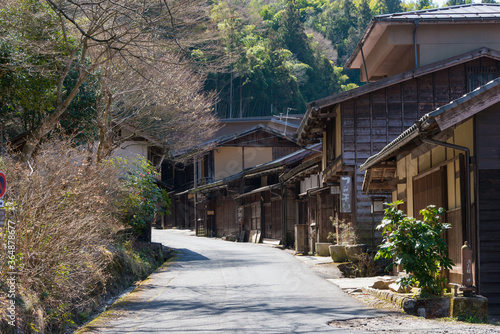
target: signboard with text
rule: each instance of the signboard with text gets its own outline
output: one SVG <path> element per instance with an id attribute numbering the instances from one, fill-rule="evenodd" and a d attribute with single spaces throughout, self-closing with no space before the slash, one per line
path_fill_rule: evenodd
<path id="1" fill-rule="evenodd" d="M 340 211 L 344 213 L 350 213 L 351 211 L 352 199 L 352 180 L 351 176 L 341 176 L 340 182 L 341 200 L 341 206 Z"/>

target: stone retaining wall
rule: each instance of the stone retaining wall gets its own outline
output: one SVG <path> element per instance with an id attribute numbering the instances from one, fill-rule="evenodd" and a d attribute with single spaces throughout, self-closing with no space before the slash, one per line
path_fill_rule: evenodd
<path id="1" fill-rule="evenodd" d="M 482 321 L 487 321 L 488 315 L 488 302 L 486 298 L 482 296 L 468 297 L 457 297 L 451 296 L 431 298 L 414 298 L 412 294 L 396 293 L 390 290 L 381 290 L 368 287 L 362 287 L 363 293 L 372 294 L 378 298 L 394 304 L 402 309 L 406 313 L 412 315 L 421 316 L 427 318 L 451 317 L 456 318 L 475 317 Z"/>

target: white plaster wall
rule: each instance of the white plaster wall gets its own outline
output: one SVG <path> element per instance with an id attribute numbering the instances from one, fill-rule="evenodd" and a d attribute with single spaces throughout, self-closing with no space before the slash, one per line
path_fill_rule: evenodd
<path id="1" fill-rule="evenodd" d="M 430 26 L 422 25 L 418 27 L 417 34 L 417 42 L 420 46 L 420 62 L 421 66 L 445 59 L 484 47 L 500 51 L 500 36 L 499 32 L 500 24 L 480 24 L 456 25 L 438 25 Z"/>
<path id="2" fill-rule="evenodd" d="M 244 169 L 252 167 L 272 161 L 272 147 L 219 147 L 214 150 L 214 179 L 217 180 L 233 175 L 240 172 Z"/>
<path id="3" fill-rule="evenodd" d="M 244 153 L 244 169 L 255 166 L 272 161 L 272 147 L 245 147 L 243 151 Z"/>
<path id="4" fill-rule="evenodd" d="M 146 158 L 148 158 L 148 148 L 146 143 L 136 142 L 132 141 L 128 141 L 126 142 L 125 142 L 116 149 L 114 150 L 112 155 L 113 157 L 132 158 L 138 156 L 142 156 Z"/>
<path id="5" fill-rule="evenodd" d="M 214 179 L 217 180 L 230 176 L 242 171 L 242 147 L 222 147 L 214 149 Z"/>

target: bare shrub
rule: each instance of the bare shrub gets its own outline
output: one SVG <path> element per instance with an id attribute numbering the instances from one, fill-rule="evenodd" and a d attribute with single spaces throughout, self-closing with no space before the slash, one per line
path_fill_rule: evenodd
<path id="1" fill-rule="evenodd" d="M 116 168 L 111 164 L 90 165 L 86 152 L 73 147 L 66 141 L 51 141 L 43 145 L 36 156 L 33 165 L 27 167 L 12 157 L 1 157 L 0 168 L 7 175 L 8 185 L 6 198 L 7 218 L 15 224 L 17 287 L 17 326 L 24 333 L 42 331 L 51 332 L 74 326 L 72 315 L 76 313 L 87 313 L 98 303 L 105 290 L 107 277 L 106 268 L 113 255 L 107 249 L 120 226 L 115 217 L 115 205 L 121 194 L 121 184 L 118 180 Z M 5 287 L 6 274 L 13 271 L 7 264 L 6 252 L 1 252 L 0 256 L 1 286 Z M 7 233 L 1 234 L 3 244 L 7 244 Z"/>
<path id="2" fill-rule="evenodd" d="M 358 256 L 358 260 L 355 264 L 355 266 L 357 270 L 357 276 L 366 277 L 371 277 L 376 276 L 377 272 L 380 271 L 374 259 L 375 254 L 363 253 L 362 254 Z"/>

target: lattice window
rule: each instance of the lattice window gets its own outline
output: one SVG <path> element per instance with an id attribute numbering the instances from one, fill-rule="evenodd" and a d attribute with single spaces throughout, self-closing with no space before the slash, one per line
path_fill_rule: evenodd
<path id="1" fill-rule="evenodd" d="M 498 66 L 478 66 L 474 67 L 467 67 L 467 87 L 468 93 L 479 87 L 484 85 L 489 82 L 499 77 L 500 77 L 500 70 Z"/>

